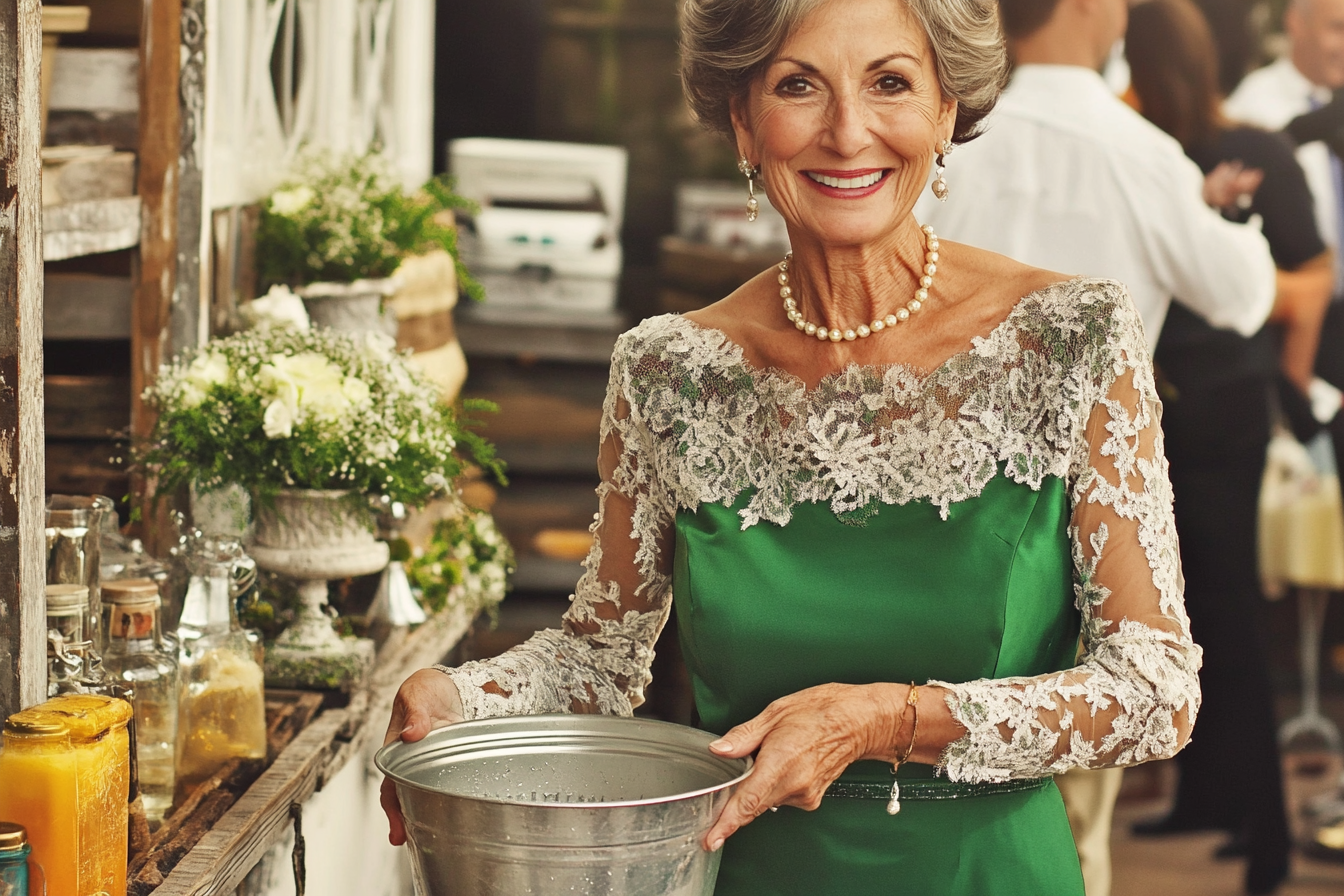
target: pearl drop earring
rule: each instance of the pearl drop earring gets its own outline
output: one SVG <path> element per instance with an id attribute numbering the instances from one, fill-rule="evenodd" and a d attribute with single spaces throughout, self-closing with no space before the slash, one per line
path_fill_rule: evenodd
<path id="1" fill-rule="evenodd" d="M 935 163 L 935 178 L 931 186 L 932 192 L 939 201 L 946 201 L 950 192 L 949 187 L 944 175 L 946 169 L 945 162 L 945 157 L 952 152 L 954 145 L 948 140 L 943 140 L 937 153 Z"/>
<path id="2" fill-rule="evenodd" d="M 759 212 L 759 204 L 755 194 L 755 181 L 760 169 L 752 165 L 748 158 L 744 156 L 738 161 L 738 170 L 747 178 L 749 195 L 746 206 L 746 218 L 749 223 L 757 220 Z"/>

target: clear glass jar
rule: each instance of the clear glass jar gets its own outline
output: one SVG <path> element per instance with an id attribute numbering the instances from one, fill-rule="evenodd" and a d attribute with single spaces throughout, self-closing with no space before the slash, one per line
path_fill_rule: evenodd
<path id="1" fill-rule="evenodd" d="M 190 577 L 178 630 L 179 664 L 182 683 L 177 758 L 178 787 L 192 789 L 233 758 L 264 758 L 267 746 L 264 701 L 264 676 L 252 641 L 239 624 L 236 609 L 236 570 L 245 555 L 236 541 L 195 538 L 186 559 Z"/>
<path id="2" fill-rule="evenodd" d="M 48 682 L 47 695 L 51 697 L 63 693 L 84 693 L 101 681 L 101 668 L 96 666 L 92 643 L 87 637 L 87 610 L 88 590 L 86 586 L 70 584 L 52 584 L 46 586 L 46 606 L 48 649 Z"/>
<path id="3" fill-rule="evenodd" d="M 172 803 L 174 794 L 180 681 L 176 649 L 165 644 L 162 638 L 160 617 L 161 601 L 158 585 L 149 578 L 104 582 L 102 589 L 102 629 L 107 635 L 102 664 L 108 677 L 132 688 L 135 718 L 139 790 L 143 797 L 146 814 L 151 825 L 157 826 Z"/>
<path id="4" fill-rule="evenodd" d="M 95 666 L 97 648 L 101 641 L 99 633 L 100 603 L 101 534 L 104 528 L 115 530 L 117 517 L 114 502 L 106 496 L 50 495 L 46 507 L 47 583 L 84 585 L 87 589 L 88 601 L 86 608 L 85 635 L 94 645 Z"/>

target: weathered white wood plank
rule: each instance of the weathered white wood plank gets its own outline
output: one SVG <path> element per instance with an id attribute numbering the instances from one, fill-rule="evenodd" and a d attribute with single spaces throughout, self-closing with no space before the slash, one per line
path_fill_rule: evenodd
<path id="1" fill-rule="evenodd" d="M 141 204 L 138 197 L 127 197 L 92 200 L 47 206 L 43 210 L 43 259 L 52 261 L 129 248 L 139 244 L 141 237 Z"/>
<path id="2" fill-rule="evenodd" d="M 44 159 L 43 176 L 43 204 L 47 207 L 67 203 L 130 197 L 134 195 L 135 177 L 135 153 L 110 151 L 110 147 L 102 153 L 94 152 L 65 161 L 52 161 Z"/>
<path id="3" fill-rule="evenodd" d="M 49 103 L 49 109 L 91 111 L 105 113 L 137 112 L 138 108 L 137 78 L 138 74 L 138 51 L 134 48 L 62 48 L 57 50 Z"/>
<path id="4" fill-rule="evenodd" d="M 41 12 L 38 0 L 0 0 L 0 716 L 37 702 L 46 695 L 43 408 L 42 376 L 41 137 L 40 102 Z"/>

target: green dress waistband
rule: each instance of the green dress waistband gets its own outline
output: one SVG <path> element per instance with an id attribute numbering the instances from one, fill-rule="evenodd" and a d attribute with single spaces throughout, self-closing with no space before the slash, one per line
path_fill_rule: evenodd
<path id="1" fill-rule="evenodd" d="M 900 780 L 900 800 L 949 800 L 1037 790 L 1044 787 L 1052 781 L 1052 776 L 1034 779 L 1018 779 L 1001 782 L 961 783 L 940 779 Z M 830 797 L 889 800 L 891 793 L 891 785 L 869 782 L 835 781 L 828 788 L 824 796 Z"/>

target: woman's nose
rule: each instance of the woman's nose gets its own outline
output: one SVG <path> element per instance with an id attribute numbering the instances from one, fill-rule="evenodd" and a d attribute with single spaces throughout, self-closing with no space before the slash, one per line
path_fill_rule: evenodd
<path id="1" fill-rule="evenodd" d="M 830 111 L 829 141 L 832 149 L 842 156 L 850 158 L 869 146 L 871 140 L 871 132 L 868 119 L 868 112 L 856 98 L 843 96 L 836 99 Z"/>

